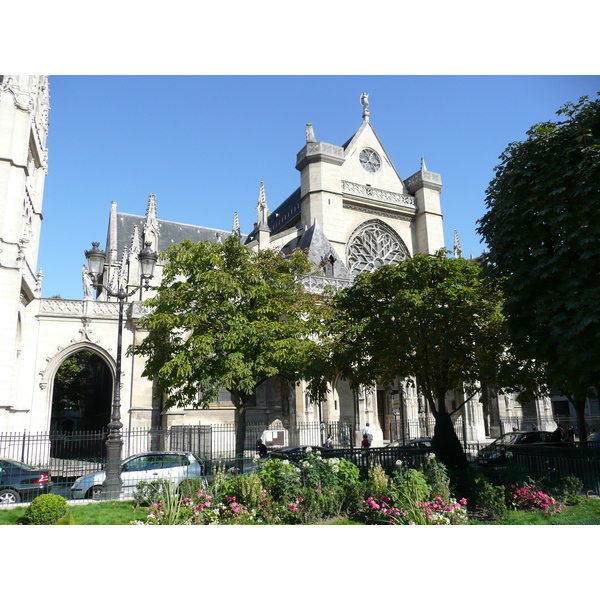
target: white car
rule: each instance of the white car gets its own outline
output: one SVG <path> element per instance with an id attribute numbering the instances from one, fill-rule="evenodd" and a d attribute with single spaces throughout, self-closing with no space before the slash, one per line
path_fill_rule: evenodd
<path id="1" fill-rule="evenodd" d="M 134 455 L 122 461 L 121 468 L 122 493 L 125 498 L 132 497 L 138 482 L 164 479 L 172 481 L 175 491 L 183 480 L 197 478 L 203 476 L 203 465 L 197 456 L 188 452 L 150 452 Z M 72 499 L 101 499 L 103 490 L 103 484 L 106 478 L 106 471 L 100 471 L 77 478 L 71 489 Z"/>

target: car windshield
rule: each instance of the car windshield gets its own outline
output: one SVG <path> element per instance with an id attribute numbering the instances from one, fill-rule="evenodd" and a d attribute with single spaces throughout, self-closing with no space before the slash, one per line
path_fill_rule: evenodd
<path id="1" fill-rule="evenodd" d="M 505 445 L 514 444 L 518 438 L 519 434 L 515 432 L 505 434 L 490 444 L 490 446 L 499 445 Z"/>

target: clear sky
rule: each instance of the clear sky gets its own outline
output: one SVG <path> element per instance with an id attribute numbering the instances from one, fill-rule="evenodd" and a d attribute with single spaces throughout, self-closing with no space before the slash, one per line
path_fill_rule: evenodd
<path id="1" fill-rule="evenodd" d="M 402 179 L 418 170 L 423 155 L 428 169 L 442 175 L 442 206 L 446 247 L 452 249 L 454 230 L 458 232 L 464 256 L 479 255 L 484 247 L 474 229 L 485 210 L 485 193 L 501 154 L 510 142 L 524 139 L 530 126 L 540 121 L 554 120 L 559 106 L 586 94 L 594 97 L 600 89 L 599 76 L 412 76 L 398 75 L 376 76 L 253 76 L 99 76 L 50 76 L 49 172 L 46 181 L 39 262 L 44 274 L 42 295 L 82 299 L 81 267 L 92 241 L 99 241 L 104 249 L 111 201 L 123 212 L 144 216 L 149 194 L 156 194 L 159 218 L 168 220 L 230 230 L 237 210 L 242 231 L 249 232 L 255 221 L 260 181 L 264 181 L 270 211 L 299 186 L 299 173 L 295 168 L 296 153 L 305 145 L 305 125 L 312 122 L 317 140 L 339 145 L 345 143 L 362 124 L 361 92 L 369 93 L 371 122 Z"/>

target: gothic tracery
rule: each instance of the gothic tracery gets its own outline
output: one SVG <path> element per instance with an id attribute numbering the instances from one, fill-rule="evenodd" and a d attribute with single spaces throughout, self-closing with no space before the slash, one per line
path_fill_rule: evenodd
<path id="1" fill-rule="evenodd" d="M 409 257 L 408 249 L 402 240 L 393 229 L 381 221 L 374 219 L 361 224 L 350 237 L 347 247 L 347 265 L 354 275 L 364 272 L 372 271 L 385 264 L 397 264 Z"/>

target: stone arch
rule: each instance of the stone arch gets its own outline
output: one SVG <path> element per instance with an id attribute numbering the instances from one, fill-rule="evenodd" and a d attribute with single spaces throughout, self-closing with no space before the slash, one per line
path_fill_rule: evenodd
<path id="1" fill-rule="evenodd" d="M 103 395 L 104 399 L 106 418 L 102 419 L 102 423 L 99 422 L 91 428 L 96 429 L 105 427 L 110 422 L 110 408 L 114 391 L 116 371 L 116 362 L 107 350 L 98 345 L 85 340 L 74 343 L 65 348 L 61 348 L 54 356 L 48 359 L 48 366 L 45 372 L 41 372 L 42 378 L 42 382 L 39 387 L 46 388 L 48 412 L 47 415 L 48 430 L 56 428 L 56 423 L 52 423 L 52 415 L 55 385 L 55 378 L 60 368 L 68 358 L 84 351 L 89 352 L 97 356 L 106 368 L 106 372 L 103 376 L 105 379 L 104 391 Z M 72 417 L 65 415 L 65 421 Z M 110 384 L 107 382 L 110 377 Z"/>
<path id="2" fill-rule="evenodd" d="M 400 236 L 390 225 L 379 219 L 370 219 L 360 224 L 349 237 L 346 249 L 346 260 L 349 270 L 355 275 L 365 272 L 370 272 L 385 264 L 397 264 L 410 257 L 409 250 Z"/>

